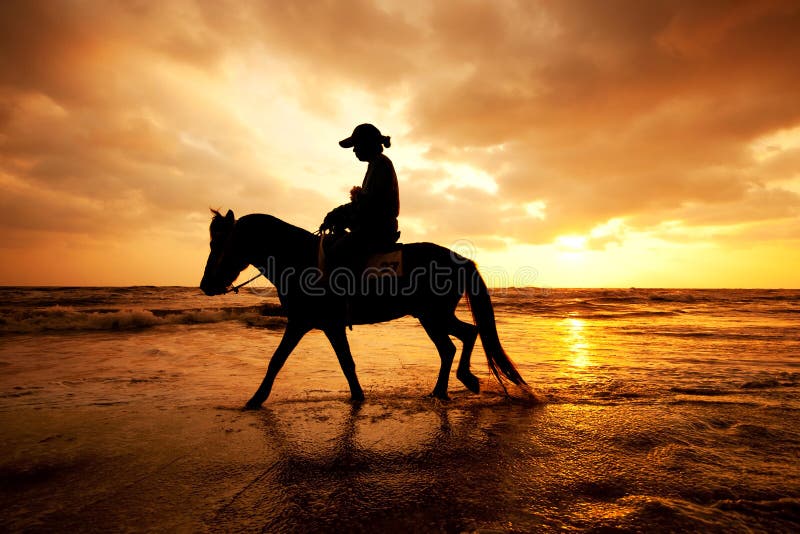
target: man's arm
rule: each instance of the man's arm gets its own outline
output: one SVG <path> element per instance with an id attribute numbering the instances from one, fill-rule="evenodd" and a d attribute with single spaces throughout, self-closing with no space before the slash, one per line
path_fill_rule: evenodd
<path id="1" fill-rule="evenodd" d="M 337 207 L 330 211 L 326 216 L 320 228 L 320 232 L 330 230 L 334 233 L 342 233 L 353 224 L 355 213 L 354 204 L 351 202 Z"/>

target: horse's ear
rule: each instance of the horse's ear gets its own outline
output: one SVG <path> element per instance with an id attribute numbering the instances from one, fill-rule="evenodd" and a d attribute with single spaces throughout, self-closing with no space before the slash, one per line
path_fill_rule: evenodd
<path id="1" fill-rule="evenodd" d="M 232 222 L 235 221 L 235 217 L 233 211 L 229 209 L 227 212 L 225 217 L 226 219 L 227 220 Z"/>

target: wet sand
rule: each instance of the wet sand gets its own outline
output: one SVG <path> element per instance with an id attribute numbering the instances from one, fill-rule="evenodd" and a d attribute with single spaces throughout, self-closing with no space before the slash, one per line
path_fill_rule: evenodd
<path id="1" fill-rule="evenodd" d="M 552 405 L 528 407 L 511 404 L 498 396 L 475 397 L 459 393 L 449 402 L 407 398 L 385 398 L 356 406 L 339 399 L 277 402 L 258 412 L 241 412 L 238 407 L 189 403 L 171 408 L 113 404 L 53 411 L 20 410 L 0 415 L 4 456 L 2 464 L 2 523 L 5 531 L 98 531 L 116 530 L 288 532 L 317 531 L 517 531 L 593 530 L 611 527 L 632 531 L 650 530 L 653 520 L 665 530 L 792 530 L 800 518 L 798 500 L 784 497 L 786 486 L 770 483 L 770 471 L 744 469 L 745 462 L 715 454 L 715 449 L 739 440 L 743 456 L 772 454 L 776 471 L 792 465 L 784 450 L 753 450 L 748 446 L 763 427 L 729 423 L 740 416 L 716 406 L 714 420 L 708 423 L 707 406 L 683 405 L 680 415 L 656 406 L 594 406 Z M 689 420 L 696 428 L 682 428 Z"/>

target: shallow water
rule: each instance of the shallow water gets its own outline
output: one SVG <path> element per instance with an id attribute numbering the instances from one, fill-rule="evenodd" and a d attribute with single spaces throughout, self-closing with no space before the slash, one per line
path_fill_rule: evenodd
<path id="1" fill-rule="evenodd" d="M 0 289 L 0 432 L 1 458 L 0 523 L 6 530 L 114 530 L 375 531 L 583 531 L 616 528 L 628 531 L 796 531 L 800 523 L 800 428 L 799 291 L 508 290 L 494 294 L 500 338 L 543 402 L 535 405 L 507 400 L 489 374 L 479 345 L 471 365 L 484 386 L 481 395 L 470 395 L 453 376 L 447 403 L 426 398 L 434 383 L 439 359 L 421 327 L 411 317 L 380 325 L 357 327 L 348 334 L 368 401 L 354 407 L 332 350 L 321 332 L 307 335 L 286 364 L 263 411 L 239 411 L 262 377 L 266 360 L 280 338 L 282 323 L 264 294 L 207 298 L 185 288 L 14 289 Z"/>

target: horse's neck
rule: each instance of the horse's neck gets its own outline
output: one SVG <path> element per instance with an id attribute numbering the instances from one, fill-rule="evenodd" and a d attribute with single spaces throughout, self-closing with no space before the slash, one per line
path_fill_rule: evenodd
<path id="1" fill-rule="evenodd" d="M 249 247 L 249 255 L 253 264 L 268 270 L 267 274 L 273 284 L 278 286 L 278 281 L 271 278 L 284 276 L 288 269 L 293 269 L 296 274 L 307 268 L 315 266 L 318 240 L 313 234 L 301 228 L 292 225 L 272 216 L 261 214 L 245 215 L 236 223 L 243 235 L 242 243 Z"/>

